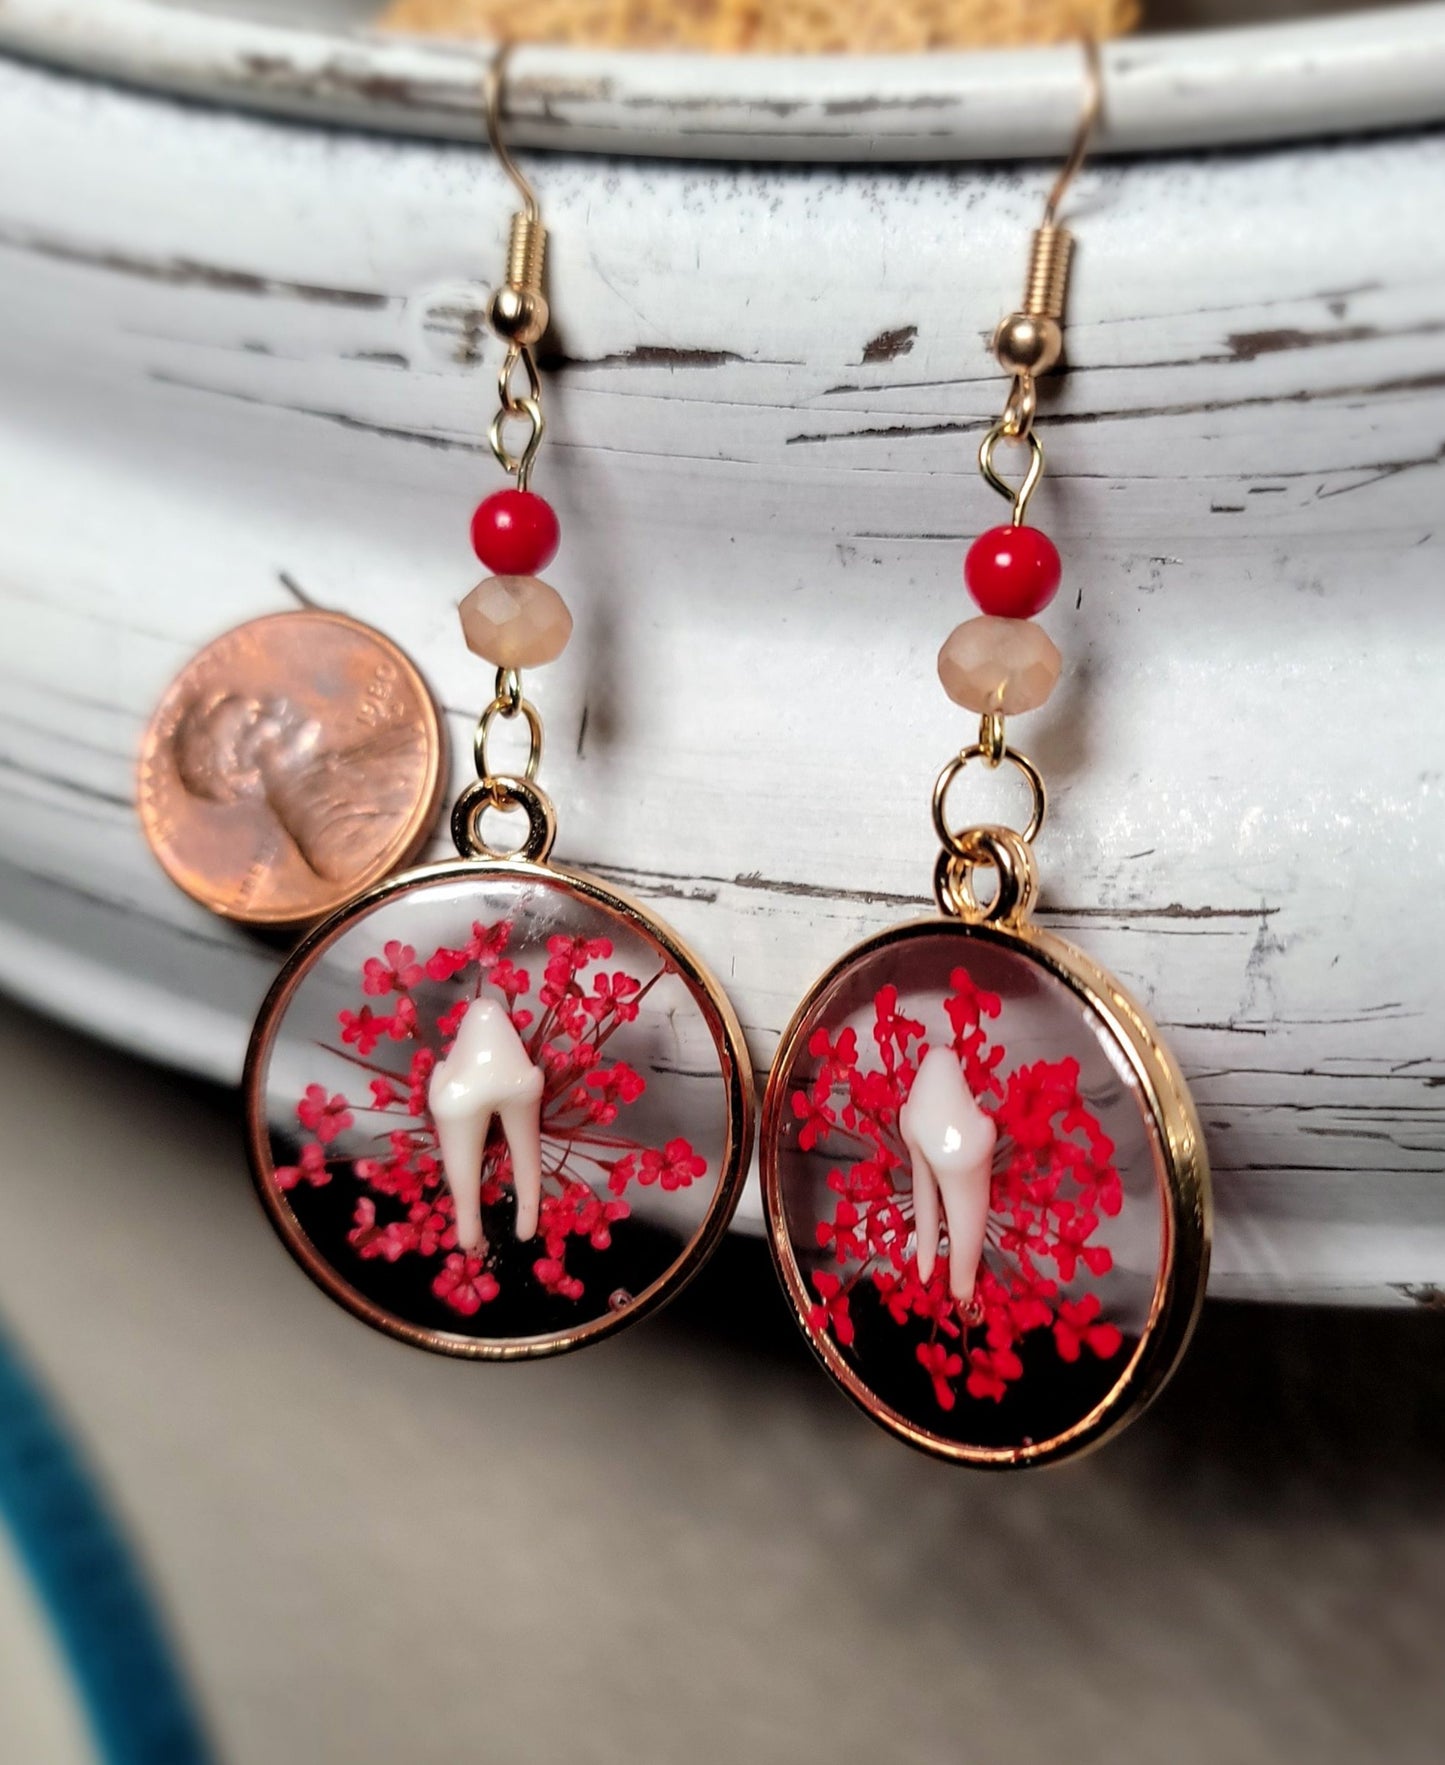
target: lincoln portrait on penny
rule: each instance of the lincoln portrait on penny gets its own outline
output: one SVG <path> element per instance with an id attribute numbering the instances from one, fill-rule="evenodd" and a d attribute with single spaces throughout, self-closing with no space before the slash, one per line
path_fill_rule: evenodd
<path id="1" fill-rule="evenodd" d="M 376 849 L 378 827 L 403 822 L 414 804 L 415 755 L 423 737 L 410 725 L 371 732 L 352 745 L 326 748 L 322 725 L 289 700 L 223 692 L 194 701 L 179 718 L 171 743 L 177 774 L 186 791 L 197 799 L 220 806 L 264 804 L 311 871 L 327 881 L 342 882 Z"/>

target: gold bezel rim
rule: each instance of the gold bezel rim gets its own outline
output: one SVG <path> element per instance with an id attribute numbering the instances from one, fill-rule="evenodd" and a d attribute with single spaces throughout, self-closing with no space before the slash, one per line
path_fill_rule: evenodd
<path id="1" fill-rule="evenodd" d="M 1147 1015 L 1108 972 L 1078 949 L 1029 921 L 1010 928 L 937 916 L 918 919 L 869 936 L 836 960 L 810 987 L 781 1037 L 764 1094 L 761 1123 L 761 1175 L 768 1235 L 774 1264 L 804 1336 L 830 1376 L 873 1420 L 915 1448 L 948 1461 L 992 1470 L 1041 1466 L 1090 1451 L 1128 1424 L 1160 1391 L 1182 1358 L 1202 1305 L 1210 1255 L 1211 1211 L 1209 1170 L 1201 1129 L 1182 1074 Z M 850 968 L 879 950 L 943 932 L 1008 948 L 1034 961 L 1091 1011 L 1126 1058 L 1144 1102 L 1160 1196 L 1163 1240 L 1152 1302 L 1137 1347 L 1108 1394 L 1071 1428 L 1015 1448 L 975 1446 L 932 1432 L 880 1401 L 830 1337 L 813 1331 L 806 1320 L 812 1305 L 789 1235 L 778 1152 L 785 1119 L 787 1079 L 820 1002 Z"/>
<path id="2" fill-rule="evenodd" d="M 300 912 L 238 909 L 216 893 L 193 888 L 175 866 L 169 848 L 152 842 L 147 829 L 146 845 L 172 885 L 222 920 L 264 931 L 280 931 L 316 922 L 345 908 L 357 895 L 415 860 L 428 837 L 448 792 L 450 762 L 447 732 L 433 692 L 415 661 L 390 637 L 365 621 L 334 609 L 310 606 L 261 614 L 218 634 L 193 654 L 169 682 L 150 715 L 137 761 L 138 801 L 147 796 L 149 771 L 156 762 L 157 732 L 162 714 L 179 684 L 208 651 L 241 630 L 278 620 L 320 619 L 346 628 L 376 643 L 398 664 L 422 708 L 427 746 L 433 761 L 426 785 L 401 828 L 380 855 L 363 871 L 361 883 L 349 882 L 319 906 L 311 906 Z"/>
<path id="3" fill-rule="evenodd" d="M 642 1319 L 675 1297 L 709 1259 L 730 1224 L 746 1180 L 753 1143 L 755 1107 L 750 1061 L 737 1015 L 709 969 L 673 929 L 627 895 L 585 873 L 547 862 L 457 859 L 409 870 L 375 885 L 310 931 L 282 968 L 260 1008 L 248 1049 L 243 1079 L 247 1148 L 253 1183 L 273 1225 L 295 1260 L 332 1298 L 372 1327 L 415 1346 L 458 1358 L 503 1361 L 548 1357 L 587 1345 Z M 656 945 L 677 968 L 709 1022 L 717 1046 L 726 1101 L 727 1153 L 707 1215 L 676 1261 L 620 1311 L 607 1313 L 565 1333 L 502 1339 L 478 1338 L 412 1324 L 368 1300 L 315 1248 L 274 1182 L 264 1081 L 275 1036 L 287 1007 L 317 957 L 359 920 L 389 900 L 425 885 L 482 878 L 556 887 L 607 912 Z"/>

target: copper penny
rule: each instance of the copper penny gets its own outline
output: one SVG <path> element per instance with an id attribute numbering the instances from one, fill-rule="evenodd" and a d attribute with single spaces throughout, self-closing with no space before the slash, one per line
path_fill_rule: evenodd
<path id="1" fill-rule="evenodd" d="M 444 782 L 444 738 L 437 711 L 420 673 L 402 651 L 374 629 L 338 613 L 309 610 L 265 616 L 234 628 L 200 651 L 174 680 L 150 721 L 141 753 L 138 807 L 146 838 L 165 871 L 186 893 L 220 915 L 254 925 L 289 925 L 320 918 L 416 855 L 435 816 Z"/>

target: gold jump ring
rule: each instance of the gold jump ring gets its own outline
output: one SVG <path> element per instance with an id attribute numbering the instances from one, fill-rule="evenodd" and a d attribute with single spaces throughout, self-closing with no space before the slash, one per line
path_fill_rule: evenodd
<path id="1" fill-rule="evenodd" d="M 1031 815 L 1020 837 L 1029 845 L 1035 840 L 1044 823 L 1047 809 L 1047 794 L 1040 772 L 1026 756 L 1010 748 L 1004 748 L 999 760 L 990 761 L 989 750 L 977 743 L 964 748 L 943 767 L 935 783 L 932 800 L 933 824 L 941 845 L 952 856 L 970 862 L 975 862 L 975 848 L 970 842 L 975 829 L 969 828 L 956 832 L 949 826 L 946 811 L 948 794 L 954 782 L 971 761 L 979 760 L 996 765 L 1002 760 L 1010 763 L 1022 774 L 1030 789 L 1032 797 Z"/>
<path id="2" fill-rule="evenodd" d="M 536 785 L 523 777 L 497 776 L 473 780 L 461 793 L 452 814 L 451 831 L 459 853 L 468 858 L 542 863 L 549 855 L 556 836 L 556 811 L 549 797 Z M 504 811 L 519 807 L 527 816 L 528 830 L 520 845 L 509 851 L 491 846 L 481 833 L 481 819 L 488 807 Z"/>
<path id="3" fill-rule="evenodd" d="M 474 740 L 474 756 L 478 778 L 485 783 L 495 777 L 488 761 L 487 744 L 492 725 L 499 716 L 508 721 L 520 714 L 526 720 L 529 736 L 529 750 L 523 773 L 524 780 L 529 784 L 535 780 L 540 766 L 543 749 L 543 728 L 540 715 L 530 701 L 519 699 L 512 705 L 499 693 L 483 712 L 478 724 Z"/>

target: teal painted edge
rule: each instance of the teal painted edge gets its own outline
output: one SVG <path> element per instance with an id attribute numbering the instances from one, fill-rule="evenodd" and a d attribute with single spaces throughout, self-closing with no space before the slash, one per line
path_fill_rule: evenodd
<path id="1" fill-rule="evenodd" d="M 86 1709 L 99 1752 L 106 1765 L 211 1765 L 214 1757 L 139 1571 L 87 1469 L 13 1345 L 0 1332 L 0 1513 L 54 1628 Z"/>

